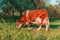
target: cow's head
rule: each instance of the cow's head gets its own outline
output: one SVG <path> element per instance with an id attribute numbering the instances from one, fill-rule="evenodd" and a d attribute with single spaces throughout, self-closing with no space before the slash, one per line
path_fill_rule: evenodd
<path id="1" fill-rule="evenodd" d="M 16 26 L 16 28 L 20 28 L 22 24 L 23 24 L 25 19 L 24 18 L 25 16 L 24 15 L 22 16 L 21 17 L 18 21 L 17 19 Z"/>
<path id="2" fill-rule="evenodd" d="M 16 28 L 20 28 L 22 24 L 22 22 L 21 21 L 17 21 L 16 24 Z"/>

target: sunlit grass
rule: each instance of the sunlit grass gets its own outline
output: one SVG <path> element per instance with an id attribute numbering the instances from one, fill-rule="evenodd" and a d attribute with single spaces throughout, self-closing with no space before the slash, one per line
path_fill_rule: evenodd
<path id="1" fill-rule="evenodd" d="M 40 31 L 37 31 L 37 28 L 33 28 L 29 30 L 27 29 L 27 27 L 26 28 L 23 27 L 23 28 L 19 28 L 18 30 L 15 26 L 15 23 L 11 22 L 11 23 L 0 23 L 0 40 L 60 40 L 60 26 L 57 26 L 58 28 L 55 28 L 55 29 L 51 28 L 50 31 L 48 31 L 46 33 L 45 28 L 42 28 Z M 51 22 L 52 24 L 54 24 L 54 22 Z M 55 21 L 56 23 L 58 22 Z M 51 24 L 50 24 L 51 25 Z M 54 26 L 54 25 L 53 26 Z"/>

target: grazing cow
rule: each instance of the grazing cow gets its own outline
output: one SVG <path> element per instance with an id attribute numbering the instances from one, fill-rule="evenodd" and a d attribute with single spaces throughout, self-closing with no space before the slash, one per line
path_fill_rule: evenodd
<path id="1" fill-rule="evenodd" d="M 46 31 L 49 30 L 49 22 L 48 15 L 48 11 L 45 9 L 41 9 L 39 10 L 28 10 L 24 12 L 24 13 L 19 20 L 19 21 L 16 22 L 17 25 L 15 26 L 18 28 L 20 28 L 22 24 L 27 24 L 28 26 L 29 29 L 30 27 L 30 23 L 32 23 L 39 24 L 39 28 L 37 30 L 39 31 L 45 23 L 46 27 Z"/>

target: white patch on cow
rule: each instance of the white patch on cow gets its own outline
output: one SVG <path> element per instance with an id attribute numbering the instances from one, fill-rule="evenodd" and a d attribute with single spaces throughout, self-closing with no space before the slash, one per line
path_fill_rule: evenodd
<path id="1" fill-rule="evenodd" d="M 28 24 L 27 21 L 26 24 Z"/>
<path id="2" fill-rule="evenodd" d="M 28 16 L 29 10 L 27 10 L 26 16 Z"/>
<path id="3" fill-rule="evenodd" d="M 37 17 L 35 22 L 37 23 L 41 23 L 41 18 Z"/>
<path id="4" fill-rule="evenodd" d="M 20 24 L 19 27 L 15 26 L 18 28 L 20 28 L 22 24 Z"/>

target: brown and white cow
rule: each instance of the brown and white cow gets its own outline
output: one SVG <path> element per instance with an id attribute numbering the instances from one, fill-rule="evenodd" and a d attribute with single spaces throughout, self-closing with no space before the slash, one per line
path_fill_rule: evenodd
<path id="1" fill-rule="evenodd" d="M 19 21 L 16 22 L 17 25 L 15 26 L 18 28 L 20 28 L 22 24 L 27 24 L 28 26 L 29 29 L 30 27 L 30 23 L 32 23 L 39 24 L 39 28 L 37 30 L 39 31 L 45 23 L 46 27 L 46 31 L 49 30 L 49 22 L 48 15 L 48 11 L 45 9 L 41 9 L 39 10 L 28 10 L 24 12 L 24 13 L 19 20 Z"/>

